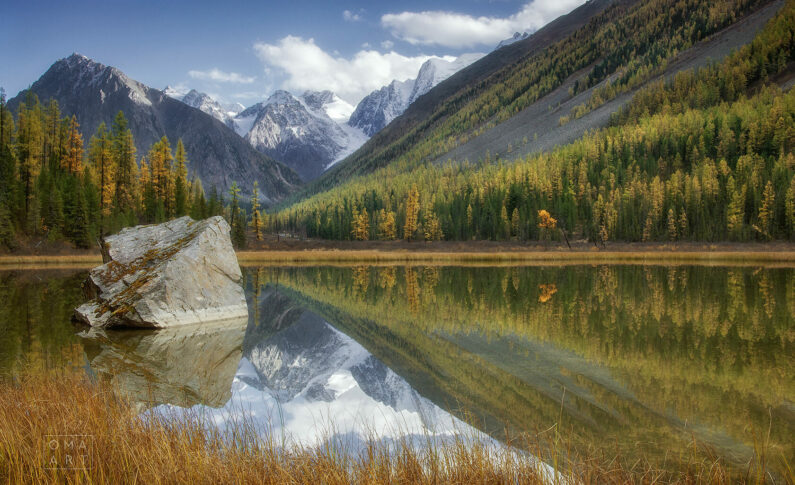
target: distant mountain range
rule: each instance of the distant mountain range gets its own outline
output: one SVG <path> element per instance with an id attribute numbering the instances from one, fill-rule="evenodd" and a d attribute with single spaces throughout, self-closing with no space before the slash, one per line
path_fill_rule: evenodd
<path id="1" fill-rule="evenodd" d="M 431 58 L 422 65 L 415 79 L 397 80 L 365 97 L 355 108 L 330 91 L 307 91 L 298 96 L 285 91 L 277 91 L 266 100 L 244 109 L 239 105 L 223 105 L 208 95 L 192 90 L 188 92 L 167 87 L 164 93 L 212 116 L 232 128 L 255 148 L 292 168 L 306 181 L 314 179 L 335 163 L 351 154 L 396 117 L 403 113 L 409 105 L 436 85 L 464 67 L 481 58 L 484 54 L 466 54 L 452 61 L 439 58 Z"/>
<path id="2" fill-rule="evenodd" d="M 315 179 L 331 166 L 351 154 L 403 112 L 416 100 L 456 72 L 481 58 L 484 54 L 466 54 L 452 61 L 434 57 L 425 62 L 414 79 L 397 80 L 365 97 L 355 108 L 330 91 L 307 91 L 297 96 L 286 91 L 277 91 L 266 100 L 246 108 L 239 103 L 222 104 L 206 93 L 169 86 L 160 91 L 132 79 L 115 67 L 102 65 L 78 53 L 55 62 L 30 88 L 43 102 L 55 98 L 64 114 L 77 115 L 86 143 L 102 121 L 109 126 L 118 111 L 123 111 L 130 122 L 139 156 L 145 156 L 150 146 L 165 134 L 174 145 L 181 138 L 190 157 L 189 170 L 201 179 L 207 191 L 213 186 L 224 193 L 235 180 L 243 190 L 244 197 L 250 194 L 254 181 L 258 181 L 265 202 L 277 202 L 303 182 Z M 24 90 L 8 102 L 13 110 L 26 95 Z"/>
<path id="3" fill-rule="evenodd" d="M 109 125 L 119 110 L 124 112 L 134 136 L 139 157 L 145 155 L 151 145 L 165 135 L 174 145 L 181 138 L 189 155 L 189 171 L 199 177 L 208 192 L 212 185 L 224 193 L 235 180 L 246 195 L 250 193 L 254 182 L 258 181 L 263 199 L 267 202 L 279 201 L 301 183 L 300 177 L 291 169 L 256 150 L 226 125 L 201 110 L 182 102 L 176 101 L 159 90 L 151 88 L 130 78 L 117 68 L 101 64 L 79 54 L 75 54 L 54 63 L 29 89 L 44 102 L 55 98 L 64 114 L 77 116 L 86 144 L 101 122 Z M 26 95 L 26 89 L 7 102 L 13 111 Z M 201 97 L 191 96 L 189 100 Z"/>

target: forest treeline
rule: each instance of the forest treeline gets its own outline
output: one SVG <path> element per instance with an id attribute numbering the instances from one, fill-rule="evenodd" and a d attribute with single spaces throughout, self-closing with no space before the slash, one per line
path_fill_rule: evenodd
<path id="1" fill-rule="evenodd" d="M 212 187 L 208 198 L 199 179 L 189 175 L 189 160 L 181 139 L 173 150 L 166 136 L 153 144 L 145 155 L 137 157 L 135 142 L 124 113 L 120 111 L 109 126 L 102 122 L 86 144 L 76 117 L 63 116 L 55 99 L 43 105 L 29 90 L 27 96 L 14 114 L 6 106 L 4 94 L 0 91 L 0 245 L 13 250 L 24 237 L 45 238 L 50 241 L 68 241 L 79 247 L 87 248 L 94 244 L 99 236 L 115 232 L 123 227 L 144 223 L 155 223 L 186 215 L 199 219 L 221 214 L 231 222 L 236 245 L 243 246 L 249 219 L 239 200 L 239 190 L 234 183 L 227 200 Z M 260 221 L 256 188 L 251 201 L 255 208 L 252 221 Z"/>
<path id="2" fill-rule="evenodd" d="M 531 156 L 511 162 L 487 159 L 476 165 L 464 161 L 440 166 L 425 162 L 413 169 L 400 161 L 284 209 L 276 215 L 275 225 L 329 239 L 514 239 L 523 240 L 572 235 L 596 241 L 763 240 L 795 238 L 795 93 L 782 91 L 771 79 L 789 69 L 795 59 L 795 1 L 789 0 L 750 44 L 714 66 L 678 75 L 669 83 L 656 83 L 640 91 L 627 108 L 615 116 L 611 126 L 547 154 Z M 539 220 L 545 210 L 555 224 Z"/>

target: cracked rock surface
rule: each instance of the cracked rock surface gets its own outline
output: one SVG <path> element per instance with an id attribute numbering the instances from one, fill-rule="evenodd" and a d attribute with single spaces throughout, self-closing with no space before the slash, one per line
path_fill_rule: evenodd
<path id="1" fill-rule="evenodd" d="M 248 313 L 242 282 L 242 274 L 230 238 L 230 227 L 222 217 L 217 216 L 198 222 L 187 216 L 161 224 L 127 228 L 103 241 L 103 265 L 93 269 L 84 285 L 86 296 L 92 300 L 75 309 L 75 314 L 78 319 L 94 327 L 125 327 L 162 328 L 246 317 Z"/>

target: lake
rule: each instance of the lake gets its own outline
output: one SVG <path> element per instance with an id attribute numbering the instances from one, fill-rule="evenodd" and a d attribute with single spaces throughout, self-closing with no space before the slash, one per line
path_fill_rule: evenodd
<path id="1" fill-rule="evenodd" d="M 203 413 L 219 428 L 244 418 L 280 441 L 312 445 L 341 441 L 353 447 L 370 439 L 446 440 L 460 434 L 516 445 L 563 442 L 570 451 L 610 453 L 642 458 L 660 466 L 693 453 L 725 457 L 727 464 L 742 467 L 751 457 L 755 444 L 767 440 L 772 454 L 795 457 L 795 273 L 794 268 L 637 265 L 490 266 L 363 266 L 315 267 L 244 267 L 250 319 L 160 331 L 99 331 L 71 323 L 72 309 L 84 300 L 80 289 L 86 270 L 21 270 L 0 272 L 0 373 L 14 375 L 24 365 L 53 371 L 71 367 L 118 385 L 143 413 Z"/>

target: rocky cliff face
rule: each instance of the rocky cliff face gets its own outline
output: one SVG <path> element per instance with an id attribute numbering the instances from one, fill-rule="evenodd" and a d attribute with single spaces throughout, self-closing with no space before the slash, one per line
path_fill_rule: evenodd
<path id="1" fill-rule="evenodd" d="M 285 166 L 258 152 L 221 122 L 200 110 L 167 96 L 163 91 L 150 88 L 130 78 L 118 69 L 98 63 L 81 55 L 75 54 L 57 62 L 29 88 L 44 102 L 52 98 L 56 100 L 64 114 L 77 116 L 86 143 L 102 121 L 109 126 L 119 110 L 124 112 L 134 136 L 139 156 L 145 155 L 151 145 L 165 135 L 174 144 L 181 138 L 189 155 L 189 171 L 198 175 L 207 191 L 213 186 L 223 193 L 235 180 L 246 194 L 250 193 L 254 181 L 258 181 L 261 192 L 269 203 L 278 201 L 293 190 L 301 181 L 297 174 Z M 9 101 L 9 108 L 14 109 L 26 96 L 24 91 Z"/>
<path id="2" fill-rule="evenodd" d="M 265 101 L 248 108 L 239 114 L 234 120 L 237 132 L 259 151 L 283 162 L 301 175 L 304 180 L 310 180 L 318 176 L 331 164 L 350 153 L 364 143 L 366 136 L 359 130 L 339 122 L 346 120 L 353 108 L 329 91 L 316 92 L 308 91 L 298 98 L 287 91 L 277 91 Z"/>
<path id="3" fill-rule="evenodd" d="M 187 216 L 162 224 L 128 228 L 103 240 L 103 265 L 92 270 L 84 286 L 91 301 L 77 308 L 74 314 L 78 319 L 94 327 L 121 327 L 162 328 L 232 319 L 247 318 L 248 312 L 242 283 L 242 275 L 229 237 L 230 227 L 220 215 L 197 223 Z"/>
<path id="4" fill-rule="evenodd" d="M 362 129 L 367 136 L 372 136 L 401 114 L 415 101 L 435 86 L 461 69 L 481 58 L 484 54 L 465 54 L 452 61 L 438 58 L 429 59 L 421 67 L 416 78 L 403 81 L 395 80 L 391 84 L 371 93 L 360 102 L 351 116 L 348 125 Z"/>

